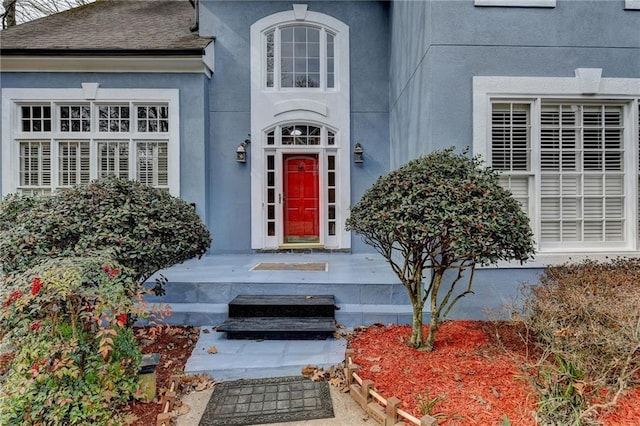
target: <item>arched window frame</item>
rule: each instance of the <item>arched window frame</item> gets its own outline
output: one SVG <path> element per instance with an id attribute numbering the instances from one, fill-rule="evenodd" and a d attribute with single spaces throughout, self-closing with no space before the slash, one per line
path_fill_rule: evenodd
<path id="1" fill-rule="evenodd" d="M 337 60 L 338 56 L 337 35 L 335 30 L 316 23 L 287 22 L 270 27 L 262 32 L 263 40 L 262 59 L 263 63 L 262 84 L 265 90 L 336 90 L 339 83 L 337 72 L 338 67 Z M 288 59 L 293 70 L 283 74 L 283 65 Z M 291 76 L 290 85 L 286 83 L 286 74 Z M 301 39 L 302 29 L 306 29 L 304 41 Z M 314 35 L 310 31 L 317 31 L 317 42 Z M 312 78 L 313 74 L 317 75 L 317 81 Z M 309 53 L 310 49 L 318 53 L 314 53 Z M 301 71 L 299 63 L 303 63 Z M 299 80 L 302 76 L 303 80 Z"/>

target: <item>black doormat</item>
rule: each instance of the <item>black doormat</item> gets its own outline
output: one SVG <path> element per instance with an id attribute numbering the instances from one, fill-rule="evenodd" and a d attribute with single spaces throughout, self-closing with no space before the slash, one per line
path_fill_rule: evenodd
<path id="1" fill-rule="evenodd" d="M 236 426 L 299 421 L 334 417 L 328 382 L 315 382 L 300 376 L 287 377 L 231 381 L 217 384 L 200 421 L 200 426 Z"/>

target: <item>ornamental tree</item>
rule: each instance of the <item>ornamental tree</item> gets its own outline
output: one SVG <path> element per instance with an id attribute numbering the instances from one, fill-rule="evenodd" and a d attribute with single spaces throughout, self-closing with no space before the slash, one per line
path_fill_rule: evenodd
<path id="1" fill-rule="evenodd" d="M 413 312 L 412 334 L 408 342 L 409 346 L 428 351 L 433 351 L 437 331 L 451 309 L 461 298 L 471 293 L 475 268 L 479 265 L 493 264 L 501 260 L 525 260 L 533 255 L 533 241 L 528 218 L 509 191 L 500 186 L 497 172 L 483 166 L 480 158 L 469 158 L 465 153 L 455 154 L 451 148 L 416 159 L 380 178 L 364 194 L 360 201 L 351 208 L 351 214 L 346 223 L 347 229 L 361 234 L 365 242 L 375 248 L 388 262 L 408 292 Z M 430 311 L 430 322 L 427 338 L 423 338 L 423 308 L 428 300 Z M 466 279 L 466 287 L 457 292 L 455 286 Z"/>
<path id="2" fill-rule="evenodd" d="M 142 283 L 159 270 L 191 258 L 202 256 L 211 244 L 211 235 L 191 205 L 163 190 L 154 188 L 132 181 L 111 177 L 107 177 L 85 185 L 80 185 L 59 191 L 50 197 L 31 197 L 20 195 L 9 195 L 0 204 L 0 270 L 5 273 L 22 272 L 46 258 L 84 256 L 107 250 L 109 256 L 126 267 L 135 271 L 137 283 Z"/>

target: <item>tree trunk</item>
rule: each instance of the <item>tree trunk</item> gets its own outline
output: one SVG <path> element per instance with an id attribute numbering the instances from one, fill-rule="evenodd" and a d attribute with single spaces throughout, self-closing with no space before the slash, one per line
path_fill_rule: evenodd
<path id="1" fill-rule="evenodd" d="M 436 333 L 438 329 L 440 324 L 439 320 L 439 316 L 432 310 L 430 319 L 429 330 L 423 349 L 427 352 L 433 351 L 435 342 Z"/>
<path id="2" fill-rule="evenodd" d="M 442 280 L 442 278 L 445 270 L 437 269 L 433 272 L 435 274 L 432 291 L 430 295 L 430 325 L 426 341 L 423 347 L 424 351 L 430 352 L 434 350 L 435 338 L 440 325 L 440 307 L 437 301 L 437 297 Z"/>
<path id="3" fill-rule="evenodd" d="M 409 343 L 409 345 L 415 348 L 421 348 L 423 341 L 423 304 L 418 301 L 412 301 L 412 311 L 413 315 L 412 324 L 412 334 Z"/>
<path id="4" fill-rule="evenodd" d="M 413 272 L 412 276 L 407 280 L 403 280 L 403 283 L 407 289 L 412 306 L 412 334 L 408 345 L 415 348 L 420 348 L 423 343 L 423 313 L 424 301 L 422 295 L 422 268 L 416 268 Z"/>

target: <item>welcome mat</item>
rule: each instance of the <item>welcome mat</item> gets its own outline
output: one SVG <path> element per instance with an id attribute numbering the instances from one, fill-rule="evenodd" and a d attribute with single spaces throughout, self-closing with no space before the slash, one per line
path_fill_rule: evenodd
<path id="1" fill-rule="evenodd" d="M 250 269 L 253 271 L 309 271 L 313 272 L 316 271 L 324 272 L 328 270 L 328 266 L 327 262 L 314 262 L 296 263 L 274 262 L 260 262 Z"/>
<path id="2" fill-rule="evenodd" d="M 297 376 L 233 381 L 219 383 L 215 387 L 199 425 L 204 426 L 236 426 L 299 421 L 334 417 L 333 408 L 329 388 L 327 382 L 314 382 L 305 377 Z"/>

